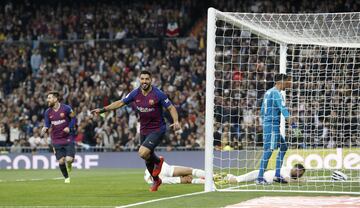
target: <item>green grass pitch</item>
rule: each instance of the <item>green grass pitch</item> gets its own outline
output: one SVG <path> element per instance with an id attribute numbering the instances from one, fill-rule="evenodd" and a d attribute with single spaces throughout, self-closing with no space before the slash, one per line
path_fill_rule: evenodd
<path id="1" fill-rule="evenodd" d="M 10 206 L 15 207 L 55 206 L 60 207 L 64 206 L 73 207 L 113 207 L 142 202 L 150 200 L 179 195 L 203 191 L 203 185 L 162 185 L 158 192 L 152 193 L 148 191 L 149 185 L 144 182 L 143 177 L 143 169 L 94 169 L 90 170 L 73 170 L 71 177 L 71 184 L 64 184 L 63 179 L 54 180 L 54 178 L 61 178 L 61 174 L 59 170 L 0 170 L 0 207 L 6 207 Z M 160 201 L 142 205 L 137 207 L 222 207 L 227 205 L 262 196 L 309 196 L 328 195 L 330 194 L 294 193 L 258 192 L 233 192 L 229 193 L 219 192 L 214 192 Z"/>

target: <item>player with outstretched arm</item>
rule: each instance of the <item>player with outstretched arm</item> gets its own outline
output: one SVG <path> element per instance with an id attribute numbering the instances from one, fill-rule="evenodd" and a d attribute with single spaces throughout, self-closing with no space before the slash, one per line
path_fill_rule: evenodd
<path id="1" fill-rule="evenodd" d="M 146 166 L 148 170 L 151 174 L 153 179 L 153 183 L 149 190 L 153 192 L 157 191 L 162 182 L 158 175 L 161 171 L 162 165 L 164 161 L 164 157 L 159 157 L 153 152 L 165 135 L 166 127 L 162 110 L 164 106 L 170 113 L 174 123 L 169 126 L 179 131 L 180 127 L 178 119 L 178 114 L 176 109 L 166 95 L 161 90 L 156 87 L 151 85 L 152 81 L 152 76 L 150 72 L 145 70 L 140 72 L 140 87 L 132 91 L 122 100 L 116 101 L 105 107 L 92 110 L 91 112 L 96 115 L 104 113 L 104 112 L 120 108 L 131 103 L 133 103 L 140 116 L 140 125 L 141 145 L 138 151 L 140 157 L 145 160 Z"/>
<path id="2" fill-rule="evenodd" d="M 306 170 L 304 166 L 301 164 L 296 164 L 291 168 L 286 168 L 282 167 L 280 173 L 281 178 L 287 182 L 288 183 L 296 182 L 300 182 L 300 179 L 304 174 Z M 251 182 L 256 181 L 257 178 L 259 173 L 259 170 L 255 170 L 248 173 L 241 175 L 237 176 L 230 174 L 228 174 L 223 178 L 215 182 L 215 183 L 219 184 L 236 183 L 247 182 Z M 268 170 L 264 172 L 264 176 L 263 177 L 266 183 L 269 184 L 273 183 L 275 176 L 275 170 Z"/>

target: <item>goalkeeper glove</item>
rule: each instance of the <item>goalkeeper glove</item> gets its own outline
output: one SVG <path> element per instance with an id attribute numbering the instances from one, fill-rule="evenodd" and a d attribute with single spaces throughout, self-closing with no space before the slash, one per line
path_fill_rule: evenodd
<path id="1" fill-rule="evenodd" d="M 332 180 L 337 181 L 346 181 L 348 178 L 348 176 L 344 173 L 340 171 L 334 171 L 332 175 Z"/>

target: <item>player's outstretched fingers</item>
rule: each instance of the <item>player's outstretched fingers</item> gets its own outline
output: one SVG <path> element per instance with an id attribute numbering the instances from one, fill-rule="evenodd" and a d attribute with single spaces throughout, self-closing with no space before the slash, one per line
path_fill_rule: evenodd
<path id="1" fill-rule="evenodd" d="M 172 124 L 171 123 L 170 127 L 173 127 L 174 131 L 180 130 L 180 126 L 179 122 L 176 122 Z"/>

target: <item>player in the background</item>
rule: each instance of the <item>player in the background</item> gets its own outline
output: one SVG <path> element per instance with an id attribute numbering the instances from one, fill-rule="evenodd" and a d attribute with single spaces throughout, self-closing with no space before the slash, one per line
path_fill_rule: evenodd
<path id="1" fill-rule="evenodd" d="M 285 181 L 290 183 L 294 182 L 298 182 L 301 180 L 299 180 L 304 174 L 306 170 L 304 166 L 301 164 L 295 164 L 293 168 L 281 168 L 280 175 Z M 230 183 L 231 183 L 251 182 L 256 180 L 259 173 L 259 170 L 255 170 L 248 173 L 239 176 L 235 176 L 231 174 L 227 174 L 223 179 L 216 182 L 215 183 L 223 184 Z M 264 178 L 265 182 L 269 184 L 273 183 L 275 176 L 275 171 L 273 170 L 266 170 L 264 174 Z"/>
<path id="2" fill-rule="evenodd" d="M 153 152 L 165 135 L 166 127 L 163 115 L 162 107 L 166 107 L 169 111 L 173 120 L 173 124 L 169 125 L 176 130 L 180 129 L 180 125 L 178 119 L 178 114 L 176 109 L 166 95 L 159 89 L 151 85 L 152 81 L 151 73 L 147 71 L 141 71 L 140 76 L 140 87 L 131 92 L 123 99 L 112 103 L 104 108 L 91 110 L 91 112 L 95 114 L 99 114 L 122 107 L 131 103 L 133 103 L 140 115 L 140 125 L 141 145 L 138 151 L 140 157 L 145 160 L 146 166 L 148 170 L 151 174 L 154 182 L 150 188 L 150 191 L 157 191 L 162 182 L 158 175 L 161 171 L 162 166 L 164 159 L 163 157 L 159 157 Z"/>
<path id="3" fill-rule="evenodd" d="M 75 152 L 75 147 L 74 138 L 72 133 L 75 127 L 76 119 L 75 114 L 71 107 L 67 105 L 60 103 L 59 100 L 60 94 L 56 91 L 50 91 L 47 95 L 48 108 L 44 114 L 44 118 L 45 124 L 41 131 L 42 135 L 43 135 L 51 129 L 51 140 L 56 158 L 58 160 L 60 169 L 65 179 L 65 183 L 70 183 L 69 171 L 71 173 L 72 165 L 73 160 L 74 162 Z"/>
<path id="4" fill-rule="evenodd" d="M 165 162 L 164 162 L 160 173 L 158 178 L 161 178 L 163 184 L 204 184 L 205 180 L 205 174 L 204 170 L 181 166 L 176 166 L 170 165 Z M 144 179 L 148 184 L 152 184 L 153 183 L 153 179 L 148 170 L 146 168 L 145 171 Z"/>
<path id="5" fill-rule="evenodd" d="M 276 167 L 275 176 L 273 180 L 280 183 L 286 183 L 286 180 L 281 176 L 280 172 L 284 157 L 288 148 L 284 137 L 280 133 L 280 120 L 281 114 L 286 118 L 284 119 L 289 119 L 289 112 L 285 105 L 285 101 L 280 91 L 284 90 L 291 86 L 291 77 L 285 74 L 276 74 L 275 77 L 275 86 L 267 91 L 264 96 L 261 108 L 261 116 L 263 124 L 263 146 L 264 150 L 260 165 L 258 177 L 256 181 L 257 184 L 266 184 L 264 177 L 264 172 L 267 168 L 268 162 L 272 154 L 273 150 L 277 149 L 280 145 L 280 150 L 277 156 L 276 163 Z"/>

